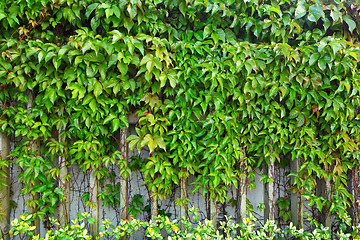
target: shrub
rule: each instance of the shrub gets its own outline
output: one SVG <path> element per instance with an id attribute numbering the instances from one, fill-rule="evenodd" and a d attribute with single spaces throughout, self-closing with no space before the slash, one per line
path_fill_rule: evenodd
<path id="1" fill-rule="evenodd" d="M 304 231 L 304 229 L 297 229 L 290 223 L 286 230 L 279 229 L 273 221 L 269 221 L 261 227 L 256 227 L 259 225 L 256 218 L 251 215 L 247 218 L 245 223 L 238 224 L 228 217 L 227 221 L 221 222 L 219 229 L 215 229 L 210 220 L 198 221 L 198 214 L 196 209 L 191 210 L 192 219 L 181 219 L 179 225 L 178 220 L 170 221 L 168 217 L 164 216 L 158 216 L 155 221 L 141 222 L 137 219 L 121 220 L 120 225 L 114 226 L 109 220 L 103 220 L 100 229 L 100 236 L 93 237 L 89 233 L 86 227 L 87 223 L 92 224 L 94 220 L 86 213 L 78 213 L 78 218 L 72 220 L 70 225 L 57 229 L 49 230 L 43 239 L 39 236 L 33 236 L 32 232 L 36 227 L 31 226 L 32 216 L 28 214 L 21 215 L 19 219 L 14 219 L 11 224 L 12 228 L 10 232 L 11 235 L 20 236 L 20 238 L 28 236 L 34 240 L 75 240 L 84 239 L 88 240 L 93 239 L 119 239 L 125 237 L 130 237 L 141 228 L 145 231 L 145 237 L 150 239 L 185 240 L 196 240 L 200 239 L 219 240 L 223 239 L 227 240 L 231 239 L 236 240 L 256 240 L 265 239 L 269 240 L 276 239 L 289 239 L 293 238 L 310 240 L 329 239 L 335 238 L 340 240 L 353 239 L 360 239 L 359 231 L 360 225 L 353 228 L 353 233 L 345 233 L 341 231 L 332 235 L 327 227 L 320 224 L 315 224 L 313 231 Z M 50 220 L 53 226 L 60 226 L 57 221 L 52 218 Z"/>

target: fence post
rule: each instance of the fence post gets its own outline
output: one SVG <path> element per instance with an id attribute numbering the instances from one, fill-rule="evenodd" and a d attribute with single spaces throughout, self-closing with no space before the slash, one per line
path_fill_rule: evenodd
<path id="1" fill-rule="evenodd" d="M 271 155 L 269 165 L 267 166 L 265 161 L 265 169 L 264 167 L 265 172 L 268 176 L 269 180 L 265 185 L 264 202 L 265 206 L 264 217 L 264 223 L 268 220 L 274 221 L 275 219 L 275 160 Z"/>
<path id="2" fill-rule="evenodd" d="M 65 225 L 70 223 L 70 183 L 68 177 L 68 169 L 66 161 L 65 150 L 66 149 L 64 149 L 67 146 L 63 146 L 63 149 L 60 153 L 59 158 L 59 178 L 58 182 L 59 186 L 63 193 L 63 199 L 60 199 L 59 206 L 58 217 L 61 227 L 64 227 Z M 62 134 L 64 130 L 62 126 L 62 124 L 59 129 L 59 141 L 61 146 L 66 144 L 63 140 Z"/>
<path id="3" fill-rule="evenodd" d="M 318 179 L 316 189 L 316 195 L 324 197 L 327 201 L 331 199 L 331 184 L 329 179 Z M 326 205 L 322 207 L 322 212 L 318 211 L 318 218 L 320 223 L 329 228 L 330 232 L 332 232 L 332 228 L 331 215 L 329 211 L 329 209 Z M 324 168 L 326 172 L 332 171 L 331 170 L 329 166 L 328 166 Z"/>
<path id="4" fill-rule="evenodd" d="M 40 147 L 40 139 L 31 139 L 29 143 L 29 147 L 32 155 L 35 151 L 35 155 L 37 156 L 39 155 Z M 31 110 L 33 106 L 34 97 L 34 93 L 31 89 L 27 91 L 28 101 L 27 106 L 27 110 Z M 39 217 L 36 216 L 33 222 L 32 221 L 32 226 L 35 226 L 35 230 L 33 232 L 34 236 L 40 234 L 40 221 Z M 36 215 L 38 211 L 38 206 L 37 208 L 36 204 L 31 204 L 34 205 L 29 207 L 29 213 L 33 215 Z M 35 194 L 30 193 L 29 196 L 29 201 L 35 201 L 39 199 L 39 193 L 33 193 Z M 31 185 L 35 186 L 39 184 L 39 183 L 40 182 L 36 181 Z"/>
<path id="5" fill-rule="evenodd" d="M 128 183 L 129 180 L 128 177 L 124 177 L 124 175 L 120 175 L 120 215 L 121 219 L 126 219 L 128 216 L 129 196 Z M 125 165 L 126 169 L 128 166 L 128 150 L 126 142 L 127 136 L 128 128 L 124 126 L 124 127 L 120 132 L 120 142 L 119 144 L 121 155 L 122 160 L 126 162 Z"/>
<path id="6" fill-rule="evenodd" d="M 215 229 L 217 228 L 217 204 L 215 199 L 215 195 L 214 197 L 210 199 L 210 220 L 212 223 Z"/>
<path id="7" fill-rule="evenodd" d="M 352 226 L 357 226 L 359 222 L 359 200 L 358 196 L 359 192 L 359 181 L 358 168 L 356 164 L 352 169 L 348 171 L 348 177 L 347 175 L 348 183 L 348 189 L 352 196 L 353 196 L 353 200 L 351 204 L 351 206 L 349 210 L 350 217 L 352 218 Z"/>
<path id="8" fill-rule="evenodd" d="M 96 168 L 91 168 L 89 173 L 90 177 L 89 185 L 90 191 L 90 204 L 91 202 L 90 209 L 90 217 L 94 218 L 95 223 L 90 225 L 90 234 L 93 236 L 98 236 L 99 234 L 99 201 L 97 196 L 99 191 L 99 181 L 95 176 L 95 174 Z"/>
<path id="9" fill-rule="evenodd" d="M 303 203 L 302 199 L 301 194 L 299 191 L 293 192 L 295 191 L 291 191 L 290 195 L 291 207 L 292 222 L 298 229 L 303 228 Z M 290 162 L 290 164 L 291 172 L 296 173 L 299 171 L 300 159 L 297 158 Z M 294 177 L 291 177 L 291 181 L 293 185 L 294 179 Z"/>
<path id="10" fill-rule="evenodd" d="M 185 169 L 182 169 L 183 174 L 181 175 L 180 182 L 180 195 L 181 201 L 180 208 L 181 208 L 180 212 L 181 218 L 188 219 L 188 205 L 187 201 L 188 197 L 187 188 L 187 176 L 185 176 Z M 185 228 L 183 224 L 181 224 L 182 230 L 186 229 Z"/>
<path id="11" fill-rule="evenodd" d="M 8 137 L 5 132 L 0 134 L 0 159 L 4 164 L 1 165 L 0 169 L 4 175 L 0 175 L 0 239 L 9 240 L 10 238 L 8 233 L 10 229 L 10 181 L 9 174 L 8 159 L 7 159 L 10 152 L 10 142 Z"/>
<path id="12" fill-rule="evenodd" d="M 236 222 L 239 223 L 245 223 L 246 215 L 247 192 L 247 174 L 244 172 L 246 171 L 240 171 L 240 176 L 239 183 L 237 191 L 236 208 Z M 240 167 L 240 170 L 244 169 Z"/>
<path id="13" fill-rule="evenodd" d="M 158 214 L 158 201 L 157 196 L 153 196 L 153 193 L 156 193 L 152 190 L 150 190 L 150 201 L 151 207 L 150 205 L 151 209 L 151 219 L 154 220 L 154 219 Z"/>

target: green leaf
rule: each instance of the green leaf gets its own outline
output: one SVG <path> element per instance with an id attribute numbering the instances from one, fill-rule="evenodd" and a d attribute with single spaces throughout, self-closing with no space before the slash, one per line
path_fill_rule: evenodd
<path id="1" fill-rule="evenodd" d="M 87 5 L 85 15 L 88 19 L 89 17 L 94 10 L 101 4 L 97 3 L 94 3 L 92 5 L 91 3 L 88 7 Z"/>
<path id="2" fill-rule="evenodd" d="M 120 120 L 118 118 L 114 118 L 111 123 L 112 123 L 112 132 L 113 132 L 117 131 L 120 127 Z"/>
<path id="3" fill-rule="evenodd" d="M 129 125 L 126 115 L 120 115 L 120 120 L 124 123 L 126 127 L 129 127 Z"/>
<path id="4" fill-rule="evenodd" d="M 160 148 L 164 149 L 166 152 L 166 145 L 163 138 L 161 136 L 157 135 L 154 137 L 154 140 Z"/>
<path id="5" fill-rule="evenodd" d="M 299 115 L 300 111 L 296 108 L 294 109 L 292 109 L 289 114 L 289 118 L 291 119 L 295 118 Z"/>
<path id="6" fill-rule="evenodd" d="M 217 33 L 222 41 L 225 42 L 226 36 L 224 30 L 220 28 L 218 28 L 217 31 Z"/>
<path id="7" fill-rule="evenodd" d="M 318 65 L 319 67 L 323 72 L 326 68 L 326 61 L 322 58 L 318 60 Z"/>
<path id="8" fill-rule="evenodd" d="M 300 127 L 304 125 L 306 120 L 305 115 L 302 113 L 300 113 L 297 120 L 298 120 L 297 127 Z"/>
<path id="9" fill-rule="evenodd" d="M 121 61 L 119 62 L 118 62 L 117 66 L 122 75 L 126 75 L 128 71 L 128 65 Z"/>
<path id="10" fill-rule="evenodd" d="M 34 192 L 42 193 L 43 192 L 47 189 L 47 185 L 36 185 L 33 189 Z"/>
<path id="11" fill-rule="evenodd" d="M 94 86 L 94 94 L 96 98 L 101 95 L 101 94 L 103 91 L 102 84 L 98 81 L 97 81 Z"/>
<path id="12" fill-rule="evenodd" d="M 97 104 L 95 99 L 92 99 L 89 105 L 89 106 L 93 112 L 95 112 L 97 108 Z"/>
<path id="13" fill-rule="evenodd" d="M 56 194 L 51 194 L 49 198 L 50 198 L 51 204 L 51 206 L 55 206 L 58 199 L 55 195 Z"/>
<path id="14" fill-rule="evenodd" d="M 170 84 L 171 87 L 174 88 L 175 88 L 178 82 L 177 75 L 175 71 L 173 70 L 171 70 L 168 74 L 167 76 L 169 80 Z"/>
<path id="15" fill-rule="evenodd" d="M 270 90 L 269 92 L 269 96 L 271 97 L 276 95 L 279 89 L 277 86 L 273 86 Z"/>
<path id="16" fill-rule="evenodd" d="M 356 24 L 353 20 L 349 15 L 344 15 L 343 18 L 347 24 L 349 28 L 349 31 L 352 32 L 354 32 L 352 31 L 356 28 Z"/>
<path id="17" fill-rule="evenodd" d="M 299 3 L 295 11 L 295 19 L 298 19 L 303 17 L 306 13 L 306 8 L 301 4 L 300 3 L 302 2 L 299 2 Z"/>
<path id="18" fill-rule="evenodd" d="M 208 26 L 205 26 L 203 35 L 204 37 L 204 39 L 208 37 L 212 32 L 212 30 L 211 25 L 206 25 Z"/>
<path id="19" fill-rule="evenodd" d="M 115 118 L 117 117 L 111 113 L 106 117 L 106 118 L 103 123 L 104 124 L 106 124 Z"/>
<path id="20" fill-rule="evenodd" d="M 181 13 L 182 13 L 185 18 L 186 14 L 186 5 L 185 1 L 181 1 L 179 5 L 179 9 Z"/>
<path id="21" fill-rule="evenodd" d="M 46 56 L 45 58 L 45 62 L 47 62 L 52 58 L 56 56 L 57 55 L 53 52 L 49 52 Z"/>
<path id="22" fill-rule="evenodd" d="M 315 65 L 313 64 L 319 59 L 320 55 L 320 54 L 316 52 L 317 53 L 312 54 L 309 60 L 309 66 Z"/>
<path id="23" fill-rule="evenodd" d="M 90 217 L 86 219 L 88 220 L 87 221 L 91 224 L 95 224 L 95 222 L 94 218 Z"/>

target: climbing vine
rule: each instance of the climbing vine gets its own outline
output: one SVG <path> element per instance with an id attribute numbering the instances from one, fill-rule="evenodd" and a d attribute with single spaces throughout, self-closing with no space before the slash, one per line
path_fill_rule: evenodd
<path id="1" fill-rule="evenodd" d="M 163 200 L 173 192 L 174 186 L 195 176 L 193 193 L 200 190 L 211 198 L 221 202 L 228 201 L 227 189 L 232 186 L 238 187 L 242 177 L 251 173 L 253 169 L 276 163 L 287 165 L 290 160 L 301 159 L 300 171 L 289 174 L 294 178 L 292 189 L 299 192 L 321 211 L 324 207 L 349 224 L 347 210 L 355 199 L 347 187 L 348 173 L 358 166 L 359 124 L 359 107 L 360 103 L 358 61 L 360 54 L 357 23 L 358 13 L 344 2 L 291 0 L 269 1 L 190 1 L 186 0 L 128 1 L 97 0 L 19 1 L 8 0 L 0 3 L 0 70 L 1 132 L 23 139 L 10 154 L 22 170 L 18 180 L 24 183 L 22 193 L 33 195 L 27 203 L 29 207 L 40 206 L 36 214 L 40 218 L 53 213 L 64 197 L 64 189 L 53 182 L 71 178 L 69 172 L 60 178 L 60 167 L 56 160 L 60 155 L 65 158 L 64 168 L 75 164 L 98 180 L 112 177 L 106 168 L 111 164 L 119 164 L 125 177 L 129 177 L 130 169 L 118 149 L 117 139 L 119 130 L 129 127 L 128 115 L 133 112 L 137 115 L 136 134 L 127 137 L 130 150 L 149 148 L 149 157 L 141 159 L 140 168 L 144 175 L 144 184 L 151 190 L 154 200 Z M 329 198 L 315 194 L 314 190 L 321 180 L 331 184 Z M 185 207 L 190 200 L 185 195 L 175 201 Z M 94 206 L 90 197 L 89 206 Z"/>

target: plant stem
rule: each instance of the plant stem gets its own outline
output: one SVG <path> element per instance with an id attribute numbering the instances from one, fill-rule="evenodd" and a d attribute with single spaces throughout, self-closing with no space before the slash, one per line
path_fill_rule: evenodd
<path id="1" fill-rule="evenodd" d="M 10 188 L 9 167 L 5 166 L 0 169 L 6 176 L 0 176 L 0 181 L 5 183 L 0 185 L 0 238 L 6 240 L 11 239 L 8 233 L 10 229 Z M 8 161 L 8 156 L 10 152 L 10 142 L 8 136 L 4 133 L 0 133 L 0 161 Z"/>

